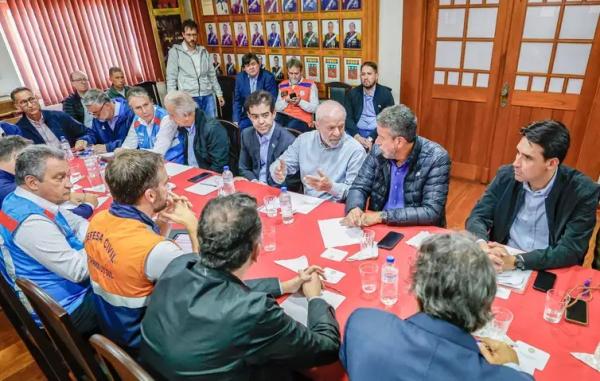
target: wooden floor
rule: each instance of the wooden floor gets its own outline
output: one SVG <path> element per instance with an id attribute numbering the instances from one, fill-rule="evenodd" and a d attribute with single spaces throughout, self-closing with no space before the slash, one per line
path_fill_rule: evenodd
<path id="1" fill-rule="evenodd" d="M 14 381 L 45 380 L 36 364 L 10 324 L 0 310 L 0 380 Z M 485 186 L 481 184 L 457 179 L 452 179 L 450 183 L 450 191 L 447 204 L 447 218 L 448 228 L 452 229 L 461 230 L 464 228 L 464 223 L 470 211 L 485 189 Z"/>

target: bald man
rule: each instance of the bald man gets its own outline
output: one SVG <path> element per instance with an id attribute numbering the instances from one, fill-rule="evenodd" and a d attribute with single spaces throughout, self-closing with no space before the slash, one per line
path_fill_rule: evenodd
<path id="1" fill-rule="evenodd" d="M 320 104 L 316 112 L 316 130 L 301 134 L 294 142 L 270 167 L 271 176 L 276 183 L 281 184 L 288 175 L 293 175 L 299 171 L 304 187 L 304 193 L 310 196 L 337 201 L 344 201 L 349 188 L 357 174 L 365 157 L 365 151 L 358 142 L 345 133 L 345 125 L 346 113 L 344 107 L 338 102 L 330 100 Z"/>
<path id="2" fill-rule="evenodd" d="M 79 122 L 83 124 L 88 128 L 91 128 L 93 117 L 84 106 L 82 100 L 83 95 L 90 89 L 89 82 L 87 75 L 83 71 L 76 70 L 70 74 L 70 81 L 75 91 L 68 96 L 62 101 L 63 105 L 63 111 Z"/>

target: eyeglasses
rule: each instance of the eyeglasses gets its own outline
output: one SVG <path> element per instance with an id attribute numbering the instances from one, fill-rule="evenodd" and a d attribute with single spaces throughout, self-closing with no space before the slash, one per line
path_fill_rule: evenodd
<path id="1" fill-rule="evenodd" d="M 73 82 L 86 82 L 90 81 L 86 78 L 79 78 L 81 79 L 75 79 L 71 81 Z"/>
<path id="2" fill-rule="evenodd" d="M 23 100 L 19 101 L 17 104 L 22 107 L 27 106 L 25 105 L 30 104 L 34 105 L 37 101 L 37 97 L 30 97 L 30 98 Z"/>
<path id="3" fill-rule="evenodd" d="M 99 116 L 107 102 L 104 102 L 101 107 L 101 108 L 96 111 L 93 112 L 88 110 L 92 116 L 96 117 L 100 117 Z"/>

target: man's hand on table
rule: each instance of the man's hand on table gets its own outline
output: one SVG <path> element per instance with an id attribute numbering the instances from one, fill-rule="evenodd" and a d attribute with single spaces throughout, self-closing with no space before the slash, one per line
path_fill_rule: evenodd
<path id="1" fill-rule="evenodd" d="M 481 342 L 479 344 L 480 351 L 486 360 L 491 364 L 497 365 L 501 365 L 511 363 L 519 364 L 518 356 L 514 350 L 506 343 L 488 338 L 480 338 Z"/>
<path id="2" fill-rule="evenodd" d="M 357 208 L 352 209 L 342 221 L 342 225 L 352 227 L 366 227 L 381 223 L 383 222 L 381 215 L 381 212 L 368 211 L 364 212 L 360 208 L 356 207 Z"/>
<path id="3" fill-rule="evenodd" d="M 83 140 L 77 140 L 73 148 L 73 151 L 80 151 L 84 150 L 87 146 L 88 145 L 87 141 Z"/>
<path id="4" fill-rule="evenodd" d="M 287 281 L 281 283 L 282 292 L 285 294 L 290 294 L 298 292 L 303 286 L 303 284 L 312 280 L 312 275 L 315 274 L 318 276 L 323 275 L 323 271 L 321 267 L 316 265 L 314 265 L 299 271 L 297 276 Z"/>
<path id="5" fill-rule="evenodd" d="M 496 242 L 488 242 L 487 245 L 489 249 L 487 253 L 491 260 L 497 272 L 507 271 L 515 269 L 515 256 L 509 254 L 507 250 L 503 245 Z"/>
<path id="6" fill-rule="evenodd" d="M 93 145 L 93 150 L 94 154 L 100 154 L 107 153 L 106 145 L 104 144 L 97 144 Z"/>

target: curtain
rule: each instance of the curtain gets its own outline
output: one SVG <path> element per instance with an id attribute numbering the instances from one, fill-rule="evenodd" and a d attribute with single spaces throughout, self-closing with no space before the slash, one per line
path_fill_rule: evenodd
<path id="1" fill-rule="evenodd" d="M 163 80 L 161 68 L 148 12 L 145 1 L 137 0 L 0 0 L 0 23 L 25 85 L 40 94 L 45 104 L 53 104 L 61 102 L 73 90 L 68 75 L 75 70 L 81 70 L 88 75 L 91 87 L 103 89 L 109 87 L 108 69 L 113 66 L 122 67 L 128 84 L 133 84 L 148 80 L 155 81 Z"/>

